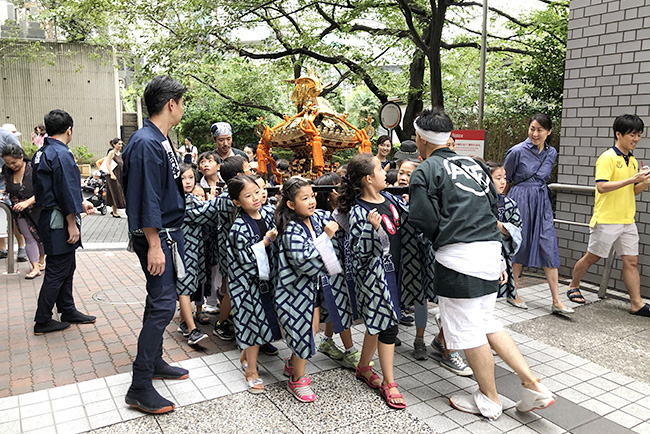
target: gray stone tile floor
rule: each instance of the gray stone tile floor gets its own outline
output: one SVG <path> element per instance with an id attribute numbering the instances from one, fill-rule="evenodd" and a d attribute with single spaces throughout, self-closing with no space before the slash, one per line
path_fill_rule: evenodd
<path id="1" fill-rule="evenodd" d="M 625 432 L 650 433 L 650 387 L 647 383 L 649 325 L 625 313 L 625 303 L 614 299 L 599 300 L 594 293 L 585 292 L 588 304 L 578 307 L 574 318 L 566 319 L 550 314 L 550 297 L 546 283 L 521 289 L 521 294 L 530 307 L 525 313 L 502 301 L 497 301 L 497 313 L 535 372 L 557 396 L 556 404 L 543 411 L 519 413 L 514 409 L 521 387 L 516 376 L 499 358 L 495 356 L 497 384 L 505 412 L 495 423 L 449 407 L 448 396 L 456 392 L 471 393 L 476 389 L 475 379 L 458 377 L 441 367 L 434 358 L 416 362 L 412 350 L 415 327 L 400 327 L 401 346 L 395 349 L 395 377 L 408 404 L 405 411 L 390 410 L 378 393 L 356 379 L 352 371 L 344 369 L 319 352 L 306 364 L 318 399 L 312 404 L 299 403 L 287 392 L 282 361 L 291 351 L 281 341 L 279 356 L 260 355 L 260 373 L 268 388 L 263 395 L 247 394 L 236 350 L 186 360 L 177 364 L 190 370 L 190 379 L 176 382 L 155 380 L 155 385 L 162 395 L 177 402 L 177 410 L 168 415 L 146 416 L 126 406 L 124 397 L 132 376 L 128 373 L 0 399 L 0 433 L 72 433 L 92 430 L 96 433 L 181 433 L 185 432 L 256 433 L 260 432 L 313 433 L 437 432 L 442 433 L 614 433 Z M 611 345 L 626 336 L 631 343 L 636 333 L 639 348 L 627 347 L 621 358 L 626 358 L 635 370 L 626 370 L 626 364 L 603 356 L 610 353 L 594 347 Z M 363 325 L 353 326 L 355 345 L 360 349 L 363 337 Z M 432 308 L 426 338 L 429 342 L 437 331 Z"/>

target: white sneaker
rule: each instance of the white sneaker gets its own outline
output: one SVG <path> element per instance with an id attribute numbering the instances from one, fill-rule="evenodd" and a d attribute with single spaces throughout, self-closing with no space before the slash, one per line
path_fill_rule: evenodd
<path id="1" fill-rule="evenodd" d="M 491 420 L 496 420 L 502 415 L 502 405 L 494 402 L 482 393 L 481 394 L 480 389 L 475 391 L 473 395 L 453 395 L 449 400 L 452 407 L 464 412 L 474 414 L 481 415 Z"/>
<path id="2" fill-rule="evenodd" d="M 524 387 L 522 400 L 519 401 L 516 405 L 516 410 L 520 412 L 528 412 L 533 410 L 546 408 L 555 403 L 555 397 L 551 391 L 547 387 L 540 383 L 539 386 L 543 391 L 542 393 Z"/>

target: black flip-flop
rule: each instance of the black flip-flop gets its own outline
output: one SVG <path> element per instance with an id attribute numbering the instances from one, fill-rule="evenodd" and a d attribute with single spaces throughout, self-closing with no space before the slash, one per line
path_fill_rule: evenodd
<path id="1" fill-rule="evenodd" d="M 584 304 L 586 301 L 582 294 L 581 293 L 580 288 L 572 288 L 574 289 L 569 289 L 567 292 L 567 296 L 569 299 L 571 301 L 578 304 Z M 581 299 L 579 298 L 583 299 L 580 301 L 575 299 Z"/>
<path id="2" fill-rule="evenodd" d="M 642 308 L 632 314 L 634 315 L 646 317 L 650 317 L 650 304 L 646 303 Z"/>

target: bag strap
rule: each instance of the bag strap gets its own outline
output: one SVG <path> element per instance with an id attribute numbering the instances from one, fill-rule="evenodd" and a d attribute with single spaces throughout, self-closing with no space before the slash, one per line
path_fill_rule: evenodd
<path id="1" fill-rule="evenodd" d="M 516 183 L 513 182 L 512 185 L 513 186 L 523 183 L 535 176 L 544 163 L 549 154 L 549 152 L 546 153 L 546 154 L 539 165 L 532 174 L 523 180 L 520 181 Z"/>

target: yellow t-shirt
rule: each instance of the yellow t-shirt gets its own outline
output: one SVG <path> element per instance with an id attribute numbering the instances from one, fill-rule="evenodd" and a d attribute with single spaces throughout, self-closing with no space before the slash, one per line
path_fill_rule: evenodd
<path id="1" fill-rule="evenodd" d="M 593 227 L 597 224 L 633 224 L 636 210 L 634 188 L 633 183 L 616 190 L 600 194 L 596 188 L 594 211 L 589 226 Z M 595 178 L 596 182 L 603 181 L 619 181 L 628 179 L 633 176 L 638 172 L 638 166 L 637 161 L 634 156 L 630 155 L 627 165 L 623 154 L 616 152 L 615 148 L 611 148 L 600 155 L 597 161 Z"/>

